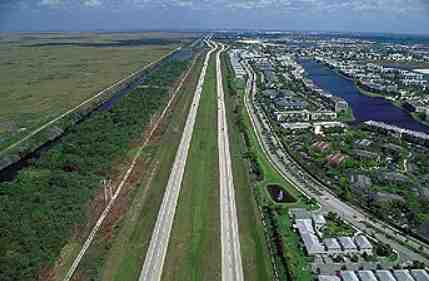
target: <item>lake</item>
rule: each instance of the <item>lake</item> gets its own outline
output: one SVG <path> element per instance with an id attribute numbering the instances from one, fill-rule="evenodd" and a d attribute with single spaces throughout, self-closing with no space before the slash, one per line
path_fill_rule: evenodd
<path id="1" fill-rule="evenodd" d="M 385 123 L 412 130 L 422 132 L 429 133 L 429 128 L 416 120 L 406 111 L 394 105 L 390 102 L 380 97 L 371 97 L 361 94 L 355 85 L 353 81 L 347 79 L 339 75 L 333 70 L 322 64 L 310 59 L 302 59 L 298 61 L 304 68 L 307 74 L 317 86 L 333 95 L 344 98 L 352 107 L 356 122 L 362 122 L 370 120 L 385 122 Z"/>

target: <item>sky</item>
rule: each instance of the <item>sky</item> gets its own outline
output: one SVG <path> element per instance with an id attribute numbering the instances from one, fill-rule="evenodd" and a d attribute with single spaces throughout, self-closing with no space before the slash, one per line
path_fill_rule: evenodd
<path id="1" fill-rule="evenodd" d="M 378 32 L 429 34 L 429 0 L 0 0 L 0 32 L 79 31 L 183 30 L 261 29 L 276 30 L 301 31 Z"/>

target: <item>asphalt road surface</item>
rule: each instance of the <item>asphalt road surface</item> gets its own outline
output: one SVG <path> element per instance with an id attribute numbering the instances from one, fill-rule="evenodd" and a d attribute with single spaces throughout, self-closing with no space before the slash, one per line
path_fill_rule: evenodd
<path id="1" fill-rule="evenodd" d="M 186 122 L 185 126 L 173 166 L 170 175 L 158 215 L 156 223 L 140 276 L 138 281 L 160 281 L 163 270 L 163 267 L 168 247 L 169 240 L 173 224 L 175 213 L 179 195 L 191 141 L 201 96 L 206 73 L 208 67 L 210 56 L 216 49 L 216 45 L 208 44 L 213 48 L 207 53 L 197 86 L 192 104 Z"/>
<path id="2" fill-rule="evenodd" d="M 224 45 L 216 56 L 217 82 L 218 108 L 218 137 L 219 159 L 220 191 L 221 233 L 221 248 L 222 270 L 222 281 L 243 281 L 243 271 L 241 257 L 237 213 L 235 201 L 234 187 L 231 160 L 228 131 L 224 99 L 223 80 L 220 58 L 220 54 L 224 49 Z"/>

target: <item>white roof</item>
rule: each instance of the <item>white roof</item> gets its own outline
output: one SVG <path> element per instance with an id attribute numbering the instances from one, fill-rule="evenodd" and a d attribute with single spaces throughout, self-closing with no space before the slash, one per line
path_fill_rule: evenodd
<path id="1" fill-rule="evenodd" d="M 414 278 L 413 278 L 408 270 L 395 270 L 393 273 L 397 280 L 398 281 L 414 281 Z"/>
<path id="2" fill-rule="evenodd" d="M 387 270 L 378 270 L 377 269 L 376 274 L 380 281 L 396 281 L 396 280 L 393 275 L 391 271 Z"/>
<path id="3" fill-rule="evenodd" d="M 309 232 L 305 233 L 302 233 L 301 236 L 303 240 L 305 248 L 306 248 L 308 254 L 311 255 L 325 253 L 325 250 L 323 246 L 320 242 L 317 236 L 312 233 L 307 233 Z"/>
<path id="4" fill-rule="evenodd" d="M 296 220 L 296 226 L 301 234 L 306 232 L 311 233 L 315 233 L 312 223 L 312 220 L 310 219 L 300 219 Z"/>
<path id="5" fill-rule="evenodd" d="M 362 235 L 357 235 L 359 236 L 355 237 L 355 242 L 359 249 L 363 250 L 367 249 L 371 249 L 373 248 L 371 244 L 367 238 L 366 236 Z"/>
<path id="6" fill-rule="evenodd" d="M 328 250 L 341 250 L 341 246 L 335 238 L 327 238 L 323 240 L 323 241 Z"/>
<path id="7" fill-rule="evenodd" d="M 359 281 L 359 280 L 357 276 L 354 271 L 341 271 L 340 274 L 342 278 L 343 281 Z"/>
<path id="8" fill-rule="evenodd" d="M 326 224 L 326 220 L 322 214 L 314 214 L 312 217 L 315 224 L 324 224 L 322 225 Z"/>
<path id="9" fill-rule="evenodd" d="M 339 237 L 338 239 L 340 243 L 344 250 L 353 250 L 357 249 L 356 245 L 355 244 L 352 239 L 353 238 L 347 237 Z"/>
<path id="10" fill-rule="evenodd" d="M 415 280 L 418 281 L 429 281 L 429 275 L 426 271 L 422 269 L 420 270 L 415 269 L 410 271 Z"/>
<path id="11" fill-rule="evenodd" d="M 342 280 L 338 277 L 334 275 L 319 275 L 318 277 L 318 281 L 340 281 Z"/>
<path id="12" fill-rule="evenodd" d="M 358 271 L 358 275 L 359 275 L 361 281 L 377 281 L 377 279 L 375 275 L 372 271 L 368 270 L 364 270 L 362 271 Z"/>

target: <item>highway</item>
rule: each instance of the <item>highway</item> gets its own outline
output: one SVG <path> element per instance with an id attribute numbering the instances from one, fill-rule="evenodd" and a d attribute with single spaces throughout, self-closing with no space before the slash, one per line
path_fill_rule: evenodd
<path id="1" fill-rule="evenodd" d="M 217 85 L 218 105 L 218 139 L 219 161 L 220 191 L 220 204 L 221 226 L 221 247 L 222 281 L 244 281 L 240 247 L 237 212 L 235 201 L 235 192 L 233 179 L 229 139 L 224 97 L 223 80 L 220 56 L 224 49 L 223 45 L 221 49 L 216 56 Z"/>
<path id="2" fill-rule="evenodd" d="M 191 107 L 187 117 L 186 123 L 169 178 L 152 236 L 139 279 L 139 281 L 159 281 L 162 275 L 163 269 L 176 209 L 181 187 L 192 136 L 204 83 L 205 78 L 211 54 L 217 49 L 216 44 L 212 45 L 208 43 L 211 49 L 207 54 L 204 63 L 199 79 Z"/>
<path id="3" fill-rule="evenodd" d="M 427 253 L 427 248 L 419 249 L 421 244 L 385 223 L 378 220 L 369 214 L 340 200 L 325 187 L 317 181 L 297 164 L 284 149 L 280 141 L 274 132 L 270 137 L 264 137 L 262 132 L 266 130 L 272 132 L 271 128 L 267 121 L 267 118 L 258 118 L 258 114 L 264 114 L 262 109 L 257 107 L 254 102 L 254 97 L 257 91 L 256 82 L 256 75 L 248 64 L 244 63 L 244 67 L 250 78 L 247 82 L 246 91 L 244 100 L 251 122 L 259 143 L 272 167 L 288 182 L 308 198 L 313 198 L 317 200 L 324 211 L 333 211 L 340 215 L 343 219 L 358 229 L 370 234 L 379 240 L 389 244 L 400 252 L 401 261 L 407 261 L 418 260 L 424 262 L 428 262 L 427 258 L 421 254 L 423 251 Z M 272 142 L 277 149 L 271 150 L 268 142 Z M 412 247 L 405 246 L 404 243 Z M 397 240 L 402 241 L 399 244 Z M 395 239 L 390 238 L 395 236 Z"/>

